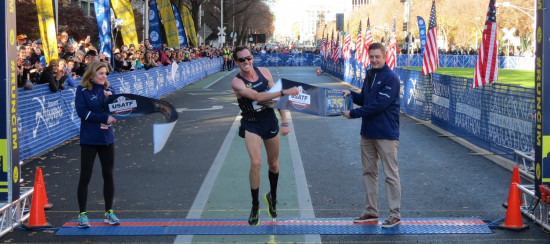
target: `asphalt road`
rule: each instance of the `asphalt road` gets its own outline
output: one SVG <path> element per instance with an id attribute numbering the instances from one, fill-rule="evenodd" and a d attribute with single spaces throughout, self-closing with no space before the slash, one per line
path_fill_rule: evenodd
<path id="1" fill-rule="evenodd" d="M 235 70 L 231 72 L 220 72 L 161 98 L 173 104 L 180 112 L 178 121 L 165 147 L 160 153 L 153 155 L 152 124 L 162 122 L 162 115 L 156 114 L 120 122 L 115 125 L 116 143 L 115 178 L 116 187 L 114 209 L 120 219 L 173 219 L 197 216 L 204 218 L 247 218 L 250 210 L 249 189 L 247 181 L 248 161 L 242 138 L 235 136 L 234 126 L 239 110 L 229 82 L 237 74 Z M 512 172 L 480 156 L 469 155 L 471 150 L 402 114 L 400 123 L 401 133 L 398 154 L 403 197 L 401 209 L 403 218 L 472 217 L 492 221 L 505 216 L 506 212 L 502 205 L 507 199 Z M 280 217 L 298 217 L 304 213 L 320 218 L 350 218 L 360 215 L 364 206 L 364 191 L 362 183 L 359 143 L 360 120 L 348 120 L 342 117 L 318 117 L 291 111 L 293 135 L 281 138 L 281 184 L 278 192 Z M 76 196 L 80 159 L 79 142 L 76 138 L 50 151 L 27 161 L 22 168 L 22 176 L 26 181 L 23 186 L 32 186 L 36 167 L 42 167 L 49 201 L 55 205 L 46 214 L 48 221 L 55 227 L 49 230 L 31 230 L 17 229 L 0 238 L 0 242 L 19 243 L 180 243 L 190 241 L 197 243 L 232 242 L 291 243 L 315 242 L 332 243 L 381 243 L 385 242 L 418 243 L 550 243 L 550 235 L 531 222 L 528 230 L 520 232 L 493 229 L 493 234 L 383 235 L 253 236 L 55 236 L 56 228 L 77 217 L 78 211 Z M 316 67 L 269 67 L 275 79 L 283 78 L 335 89 L 350 89 L 350 86 L 327 75 L 316 76 Z M 99 161 L 96 160 L 92 182 L 89 187 L 88 212 L 91 219 L 103 218 L 102 182 Z M 379 183 L 381 219 L 389 215 L 383 180 Z M 302 168 L 295 169 L 293 150 L 300 155 Z M 213 167 L 219 163 L 221 169 L 214 179 L 209 177 Z M 308 194 L 310 209 L 303 209 L 304 198 Z M 267 188 L 267 177 L 262 178 L 262 190 Z M 268 171 L 265 162 L 262 171 Z"/>

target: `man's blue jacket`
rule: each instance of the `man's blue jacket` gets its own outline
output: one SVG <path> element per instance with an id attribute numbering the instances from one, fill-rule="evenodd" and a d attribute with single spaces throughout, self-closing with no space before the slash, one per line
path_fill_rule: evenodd
<path id="1" fill-rule="evenodd" d="M 353 102 L 361 107 L 350 110 L 350 117 L 355 118 L 362 118 L 361 137 L 384 139 L 399 140 L 400 87 L 400 83 L 398 75 L 385 64 L 383 68 L 377 69 L 372 69 L 367 76 L 364 81 L 361 93 L 351 92 L 353 98 Z M 369 87 L 369 75 L 373 81 L 371 87 Z"/>

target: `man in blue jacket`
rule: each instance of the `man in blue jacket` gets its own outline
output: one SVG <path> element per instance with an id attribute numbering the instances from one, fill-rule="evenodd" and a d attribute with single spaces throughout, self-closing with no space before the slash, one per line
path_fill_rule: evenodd
<path id="1" fill-rule="evenodd" d="M 363 173 L 363 180 L 366 191 L 366 208 L 362 215 L 353 221 L 359 223 L 363 222 L 378 221 L 378 160 L 381 159 L 385 175 L 386 192 L 390 211 L 389 217 L 382 223 L 382 227 L 387 228 L 400 224 L 400 213 L 401 191 L 397 160 L 397 150 L 399 141 L 399 124 L 400 102 L 399 94 L 400 84 L 399 78 L 395 72 L 391 70 L 385 62 L 385 47 L 380 43 L 374 43 L 370 45 L 368 53 L 372 69 L 367 71 L 367 76 L 363 84 L 361 94 L 347 90 L 343 92 L 345 97 L 352 94 L 354 104 L 361 106 L 349 111 L 343 111 L 343 116 L 349 119 L 362 117 L 361 136 L 361 154 Z"/>

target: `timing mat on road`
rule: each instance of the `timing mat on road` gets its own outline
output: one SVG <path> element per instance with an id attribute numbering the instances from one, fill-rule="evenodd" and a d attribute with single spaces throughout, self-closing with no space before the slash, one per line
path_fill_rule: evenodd
<path id="1" fill-rule="evenodd" d="M 78 228 L 76 220 L 72 220 L 64 224 L 55 235 L 65 236 L 97 236 L 104 235 L 117 236 L 140 235 L 290 235 L 311 234 L 334 235 L 402 235 L 431 234 L 491 234 L 492 232 L 484 221 L 474 218 L 420 218 L 402 219 L 401 224 L 392 228 L 382 228 L 380 223 L 373 222 L 357 224 L 350 218 L 316 218 L 314 219 L 261 219 L 259 226 L 249 226 L 246 219 L 122 219 L 120 225 L 112 226 L 104 223 L 102 219 L 90 219 L 90 228 L 82 229 Z"/>

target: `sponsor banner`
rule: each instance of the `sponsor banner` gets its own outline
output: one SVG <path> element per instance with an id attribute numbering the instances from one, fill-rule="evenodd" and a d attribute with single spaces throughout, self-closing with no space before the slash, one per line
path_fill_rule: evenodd
<path id="1" fill-rule="evenodd" d="M 189 45 L 194 47 L 198 47 L 198 41 L 193 19 L 192 20 L 192 15 L 188 7 L 183 4 L 182 4 L 180 8 L 180 12 L 181 18 L 183 22 L 184 28 L 186 31 L 187 36 Z"/>
<path id="2" fill-rule="evenodd" d="M 544 9 L 549 9 L 550 1 L 539 1 L 536 5 L 536 54 L 535 81 L 535 110 L 536 112 L 535 121 L 535 186 L 536 196 L 541 197 L 539 185 L 550 185 L 550 106 L 544 106 L 548 103 L 547 99 L 550 94 L 550 74 L 549 76 L 550 63 L 548 59 L 550 58 L 550 18 Z"/>
<path id="3" fill-rule="evenodd" d="M 21 88 L 16 90 L 19 96 L 17 109 L 19 110 L 16 117 L 17 125 L 20 154 L 21 159 L 25 160 L 61 143 L 79 134 L 80 120 L 74 108 L 74 102 L 76 87 L 71 87 L 67 85 L 66 89 L 54 93 L 50 91 L 48 84 L 35 85 L 34 90 L 25 90 Z M 135 70 L 131 72 L 119 73 L 112 73 L 107 77 L 116 94 L 129 93 L 156 99 L 164 95 L 171 93 L 220 70 L 223 64 L 223 58 L 206 59 L 202 58 L 191 62 L 180 63 L 174 77 L 171 66 L 163 66 L 145 70 Z M 81 83 L 79 78 L 76 82 Z"/>
<path id="4" fill-rule="evenodd" d="M 52 59 L 58 59 L 57 42 L 57 38 L 56 27 L 53 8 L 53 2 L 50 0 L 36 0 L 38 19 L 40 34 L 42 41 L 43 49 L 45 58 L 47 64 Z"/>
<path id="5" fill-rule="evenodd" d="M 129 0 L 112 0 L 112 4 L 114 12 L 117 18 L 122 19 L 123 25 L 121 29 L 121 34 L 124 44 L 127 45 L 134 44 L 137 48 L 139 42 L 136 30 L 134 16 L 133 12 L 132 7 Z"/>
<path id="6" fill-rule="evenodd" d="M 175 19 L 171 4 L 169 0 L 157 0 L 158 4 L 157 6 L 160 13 L 160 18 L 162 19 L 162 23 L 164 28 L 164 32 L 166 36 L 168 47 L 179 47 L 178 31 L 176 25 Z"/>
<path id="7" fill-rule="evenodd" d="M 425 23 L 423 18 L 419 16 L 417 16 L 417 17 L 419 32 L 421 47 L 421 54 L 425 53 L 424 52 L 426 40 L 426 28 Z"/>
<path id="8" fill-rule="evenodd" d="M 16 10 L 15 1 L 1 1 L 0 7 L 4 12 L 0 26 L 0 47 L 0 57 L 4 57 L 5 61 L 0 63 L 0 74 L 4 82 L 0 86 L 0 106 L 5 108 L 0 116 L 0 180 L 0 201 L 10 203 L 18 199 L 20 195 L 20 188 L 19 184 L 21 172 L 19 168 L 19 151 L 21 146 L 19 136 L 19 121 L 16 116 L 20 113 L 18 105 L 17 74 L 17 67 L 16 62 L 17 58 L 16 21 Z"/>
<path id="9" fill-rule="evenodd" d="M 173 4 L 172 3 L 172 8 L 173 10 L 176 23 L 176 25 L 178 32 L 178 39 L 180 47 L 184 47 L 188 46 L 187 38 L 186 36 L 186 32 L 179 13 L 175 5 Z"/>
<path id="10" fill-rule="evenodd" d="M 344 98 L 343 96 L 343 92 L 331 89 L 319 87 L 285 79 L 281 79 L 267 92 L 278 92 L 282 89 L 288 89 L 294 87 L 298 87 L 299 91 L 300 91 L 298 95 L 287 95 L 275 100 L 271 106 L 278 109 L 283 109 L 320 116 L 334 116 L 341 115 L 342 111 L 349 110 L 353 107 L 353 102 L 351 96 Z"/>
<path id="11" fill-rule="evenodd" d="M 99 52 L 105 55 L 109 60 L 111 57 L 111 27 L 110 20 L 111 20 L 109 8 L 110 5 L 109 0 L 94 0 L 94 6 L 99 33 L 100 43 L 101 46 Z"/>
<path id="12" fill-rule="evenodd" d="M 159 12 L 157 6 L 157 1 L 155 0 L 150 0 L 149 5 L 149 39 L 151 44 L 155 50 L 159 49 L 162 44 L 162 35 L 159 22 Z"/>
<path id="13" fill-rule="evenodd" d="M 271 54 L 262 54 L 254 55 L 254 65 L 259 67 L 280 66 L 321 66 L 321 56 L 310 53 L 299 53 L 291 54 L 273 53 Z"/>

